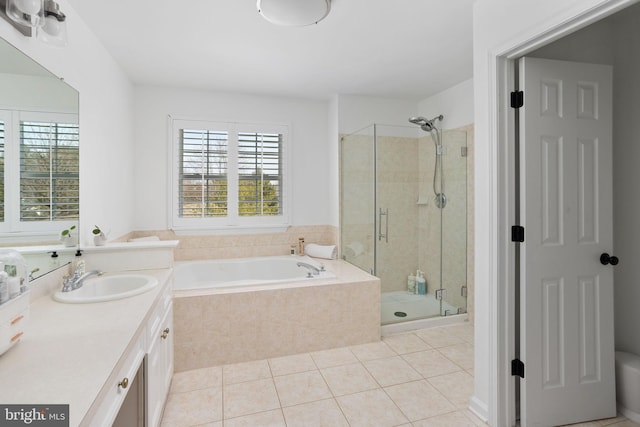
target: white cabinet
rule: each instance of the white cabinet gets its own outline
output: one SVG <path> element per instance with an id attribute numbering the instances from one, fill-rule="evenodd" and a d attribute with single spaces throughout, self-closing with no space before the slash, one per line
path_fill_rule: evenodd
<path id="1" fill-rule="evenodd" d="M 155 427 L 160 425 L 164 406 L 169 390 L 173 373 L 173 317 L 171 299 L 166 306 L 161 300 L 157 310 L 159 321 L 155 322 L 154 318 L 156 312 L 149 323 L 150 326 L 155 323 L 158 327 L 150 328 L 149 343 L 146 365 L 147 418 L 148 422 L 147 427 Z"/>
<path id="2" fill-rule="evenodd" d="M 137 324 L 137 331 L 108 380 L 80 425 L 81 427 L 114 426 L 137 426 L 156 427 L 160 425 L 164 406 L 168 393 L 173 373 L 173 319 L 171 286 L 166 282 L 152 309 L 148 311 L 144 321 Z M 119 424 L 113 424 L 115 419 Z"/>
<path id="3" fill-rule="evenodd" d="M 130 390 L 129 386 L 136 376 L 139 368 L 142 364 L 145 352 L 144 349 L 144 337 L 140 334 L 128 349 L 119 363 L 110 376 L 97 399 L 98 404 L 94 413 L 91 413 L 82 421 L 81 426 L 96 427 L 102 426 L 107 427 L 112 425 L 118 414 L 122 405 Z"/>

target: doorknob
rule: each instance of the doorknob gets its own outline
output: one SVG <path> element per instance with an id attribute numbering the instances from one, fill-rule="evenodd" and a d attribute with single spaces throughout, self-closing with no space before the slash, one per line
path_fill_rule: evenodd
<path id="1" fill-rule="evenodd" d="M 613 266 L 618 265 L 619 261 L 618 257 L 614 256 L 610 256 L 608 253 L 605 253 L 601 254 L 600 259 L 601 264 L 605 265 L 610 264 Z"/>

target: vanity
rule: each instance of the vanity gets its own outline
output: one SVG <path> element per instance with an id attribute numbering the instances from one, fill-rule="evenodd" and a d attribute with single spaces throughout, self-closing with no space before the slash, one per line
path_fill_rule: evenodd
<path id="1" fill-rule="evenodd" d="M 21 341 L 0 358 L 0 401 L 4 404 L 69 404 L 69 426 L 158 426 L 160 422 L 173 371 L 172 295 L 171 290 L 172 268 L 160 268 L 141 271 L 127 271 L 151 276 L 158 280 L 158 285 L 144 293 L 126 298 L 98 303 L 72 304 L 57 302 L 52 297 L 52 293 L 60 289 L 56 286 L 31 301 L 29 329 Z"/>

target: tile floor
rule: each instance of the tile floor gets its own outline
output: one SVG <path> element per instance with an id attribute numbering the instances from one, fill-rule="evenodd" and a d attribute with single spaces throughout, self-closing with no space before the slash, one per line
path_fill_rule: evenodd
<path id="1" fill-rule="evenodd" d="M 433 427 L 437 426 L 466 427 L 483 426 L 483 422 L 466 408 L 473 389 L 473 331 L 471 325 L 463 324 L 422 330 L 385 337 L 381 342 L 245 363 L 200 369 L 175 374 L 162 421 L 164 427 L 272 427 L 353 426 L 373 427 L 396 426 Z M 582 424 L 586 427 L 614 425 L 618 427 L 639 426 L 622 418 Z"/>

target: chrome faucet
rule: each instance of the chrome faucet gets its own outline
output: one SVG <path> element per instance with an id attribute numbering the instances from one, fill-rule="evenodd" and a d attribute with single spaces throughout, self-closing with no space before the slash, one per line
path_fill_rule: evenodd
<path id="1" fill-rule="evenodd" d="M 100 276 L 104 272 L 97 270 L 93 270 L 82 274 L 78 271 L 75 272 L 73 276 L 66 277 L 63 281 L 63 285 L 62 292 L 68 292 L 80 288 L 83 284 L 85 279 L 91 276 L 96 275 Z"/>
<path id="2" fill-rule="evenodd" d="M 298 267 L 304 267 L 308 269 L 309 270 L 307 278 L 308 277 L 312 277 L 312 273 L 314 275 L 319 275 L 320 273 L 320 269 L 319 269 L 313 265 L 310 264 L 305 262 L 300 261 L 296 263 Z"/>

